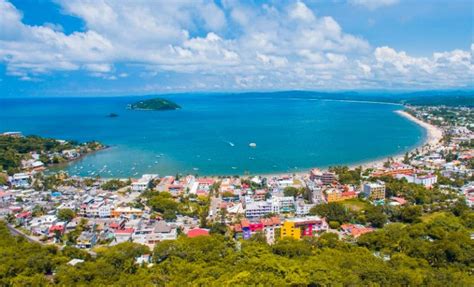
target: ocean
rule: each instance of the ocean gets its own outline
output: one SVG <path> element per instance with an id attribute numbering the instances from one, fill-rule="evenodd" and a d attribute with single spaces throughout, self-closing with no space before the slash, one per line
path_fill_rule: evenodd
<path id="1" fill-rule="evenodd" d="M 259 174 L 302 171 L 314 167 L 325 167 L 337 165 L 353 165 L 405 152 L 421 144 L 426 136 L 426 130 L 393 112 L 404 107 L 398 105 L 324 100 L 299 97 L 297 93 L 278 94 L 270 93 L 224 94 L 185 93 L 172 95 L 160 96 L 178 103 L 183 109 L 172 111 L 137 111 L 127 109 L 127 104 L 149 97 L 101 97 L 0 99 L 0 131 L 20 131 L 24 134 L 80 141 L 98 140 L 111 147 L 62 167 L 72 175 L 114 177 L 132 177 L 147 173 L 156 173 L 162 175 L 188 174 L 213 175 L 228 175 Z M 115 118 L 107 117 L 111 112 L 119 115 Z M 250 147 L 249 143 L 255 143 L 256 147 Z"/>

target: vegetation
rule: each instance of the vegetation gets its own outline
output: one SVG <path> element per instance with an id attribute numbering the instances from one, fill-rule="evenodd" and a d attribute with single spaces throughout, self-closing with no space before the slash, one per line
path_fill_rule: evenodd
<path id="1" fill-rule="evenodd" d="M 65 150 L 78 148 L 86 150 L 97 150 L 103 147 L 99 142 L 90 142 L 82 144 L 72 141 L 61 142 L 57 140 L 48 138 L 44 138 L 37 136 L 16 137 L 0 135 L 0 170 L 6 170 L 10 175 L 20 171 L 22 160 L 30 159 L 29 156 L 29 152 L 35 152 L 40 155 L 40 159 L 45 165 L 49 164 L 58 163 L 66 161 L 60 153 Z"/>
<path id="2" fill-rule="evenodd" d="M 159 98 L 155 98 L 153 99 L 144 100 L 131 104 L 130 107 L 131 109 L 138 110 L 155 110 L 159 111 L 168 110 L 174 110 L 182 108 L 177 104 L 171 101 L 165 99 Z"/>
<path id="3" fill-rule="evenodd" d="M 342 184 L 359 184 L 361 180 L 362 167 L 360 167 L 353 169 L 349 169 L 349 167 L 345 166 L 338 166 L 336 167 L 331 167 L 330 166 L 329 171 L 334 172 L 338 177 L 338 181 Z"/>
<path id="4" fill-rule="evenodd" d="M 472 286 L 474 282 L 472 271 L 474 264 L 474 243 L 470 238 L 470 223 L 471 210 L 460 207 L 452 212 L 434 213 L 414 224 L 396 223 L 389 224 L 377 231 L 363 235 L 353 243 L 341 242 L 334 233 L 324 234 L 317 238 L 309 238 L 298 241 L 291 239 L 278 240 L 273 246 L 267 245 L 258 234 L 250 240 L 237 242 L 220 235 L 225 230 L 220 226 L 213 226 L 213 235 L 194 238 L 179 237 L 176 241 L 165 241 L 158 243 L 153 251 L 152 266 L 136 264 L 136 257 L 152 253 L 147 247 L 129 242 L 112 247 L 99 249 L 95 258 L 70 246 L 59 251 L 54 246 L 44 247 L 10 235 L 4 224 L 0 224 L 0 251 L 3 255 L 0 261 L 0 284 L 5 286 L 18 285 L 100 286 L 105 285 L 139 286 L 236 285 L 284 286 L 290 285 L 311 286 L 333 285 L 364 286 Z M 80 258 L 86 261 L 73 266 L 65 264 L 73 258 Z"/>
<path id="5" fill-rule="evenodd" d="M 111 179 L 102 184 L 101 187 L 102 189 L 111 191 L 115 191 L 120 189 L 131 184 L 131 182 L 130 180 L 126 181 L 118 179 Z"/>

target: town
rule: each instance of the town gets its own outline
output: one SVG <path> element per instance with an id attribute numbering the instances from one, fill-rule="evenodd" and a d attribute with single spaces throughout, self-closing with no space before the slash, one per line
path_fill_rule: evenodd
<path id="1" fill-rule="evenodd" d="M 162 242 L 176 240 L 181 237 L 193 238 L 218 234 L 239 242 L 258 238 L 270 245 L 288 238 L 295 240 L 325 236 L 329 234 L 347 243 L 356 242 L 358 238 L 396 222 L 411 223 L 419 222 L 422 217 L 465 206 L 472 209 L 474 202 L 473 164 L 474 160 L 474 125 L 472 109 L 437 107 L 408 107 L 409 114 L 442 130 L 443 137 L 435 143 L 431 142 L 402 156 L 358 167 L 337 166 L 326 169 L 312 169 L 307 173 L 264 176 L 235 176 L 203 177 L 192 175 L 171 175 L 145 174 L 138 178 L 113 179 L 109 178 L 68 176 L 65 172 L 45 173 L 45 166 L 60 157 L 65 160 L 77 158 L 86 152 L 83 145 L 70 146 L 46 153 L 40 150 L 31 150 L 22 155 L 18 167 L 5 170 L 0 189 L 0 214 L 13 234 L 43 245 L 70 246 L 84 250 L 93 255 L 98 248 L 115 246 L 128 242 L 144 245 L 153 250 Z M 135 258 L 137 263 L 152 264 L 151 255 L 144 254 Z M 20 133 L 3 133 L 2 138 L 24 138 Z M 68 264 L 73 265 L 80 264 L 84 259 L 74 258 Z M 97 143 L 94 151 L 103 146 Z M 66 144 L 60 141 L 57 146 Z"/>

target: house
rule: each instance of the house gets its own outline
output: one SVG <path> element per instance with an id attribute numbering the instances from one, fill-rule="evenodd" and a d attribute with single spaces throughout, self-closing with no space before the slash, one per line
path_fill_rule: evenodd
<path id="1" fill-rule="evenodd" d="M 9 181 L 12 186 L 19 188 L 28 188 L 30 185 L 31 179 L 31 175 L 26 173 L 17 173 L 12 176 L 9 177 Z"/>
<path id="2" fill-rule="evenodd" d="M 158 176 L 157 174 L 143 174 L 141 178 L 137 180 L 133 180 L 131 184 L 131 190 L 134 191 L 138 192 L 142 192 L 149 188 L 152 180 L 153 180 L 159 177 Z"/>
<path id="3" fill-rule="evenodd" d="M 374 229 L 370 227 L 366 227 L 362 225 L 356 224 L 343 224 L 342 226 L 341 224 L 341 229 L 344 235 L 351 236 L 355 238 L 357 238 L 361 235 L 374 231 Z"/>
<path id="4" fill-rule="evenodd" d="M 111 211 L 111 216 L 116 218 L 120 217 L 133 218 L 137 217 L 141 217 L 143 213 L 143 210 L 137 208 L 129 207 L 118 207 Z"/>
<path id="5" fill-rule="evenodd" d="M 76 247 L 79 248 L 83 249 L 86 248 L 91 248 L 95 246 L 97 239 L 97 237 L 95 233 L 94 232 L 84 231 L 79 235 L 79 236 L 76 241 Z"/>
<path id="6" fill-rule="evenodd" d="M 198 228 L 195 228 L 191 229 L 186 233 L 187 237 L 192 238 L 200 236 L 209 236 L 209 231 L 208 229 Z"/>
<path id="7" fill-rule="evenodd" d="M 427 188 L 432 188 L 435 183 L 436 185 L 437 181 L 437 176 L 433 174 L 419 175 L 415 174 L 409 175 L 402 174 L 404 175 L 397 175 L 396 178 L 399 179 L 405 179 L 410 183 L 420 184 L 425 186 Z"/>
<path id="8" fill-rule="evenodd" d="M 406 199 L 405 199 L 401 197 L 391 197 L 390 200 L 389 205 L 396 206 L 405 205 L 407 203 Z"/>

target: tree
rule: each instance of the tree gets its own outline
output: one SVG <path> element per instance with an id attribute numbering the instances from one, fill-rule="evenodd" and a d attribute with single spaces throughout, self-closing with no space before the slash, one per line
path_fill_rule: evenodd
<path id="1" fill-rule="evenodd" d="M 341 204 L 336 202 L 331 202 L 333 203 L 323 204 L 317 205 L 311 208 L 310 214 L 314 215 L 318 215 L 322 217 L 326 218 L 327 221 L 335 221 L 341 224 L 349 221 L 352 219 L 352 215 L 348 209 Z"/>
<path id="2" fill-rule="evenodd" d="M 401 208 L 400 219 L 401 221 L 409 223 L 413 223 L 419 221 L 422 214 L 422 207 L 420 206 L 406 206 L 408 207 L 403 207 Z"/>
<path id="3" fill-rule="evenodd" d="M 296 197 L 300 194 L 300 190 L 297 188 L 290 186 L 286 187 L 285 186 L 283 193 L 284 191 L 284 195 L 287 196 Z"/>
<path id="4" fill-rule="evenodd" d="M 75 216 L 75 214 L 73 210 L 69 209 L 65 208 L 67 209 L 59 209 L 57 215 L 58 219 L 61 221 L 70 222 Z"/>
<path id="5" fill-rule="evenodd" d="M 372 226 L 376 228 L 380 228 L 384 226 L 384 225 L 387 221 L 387 215 L 383 212 L 383 208 L 379 206 L 375 206 L 375 207 L 372 206 L 366 210 L 365 213 L 366 220 L 371 223 Z"/>
<path id="6" fill-rule="evenodd" d="M 211 225 L 209 233 L 212 234 L 216 234 L 225 235 L 227 231 L 227 225 L 223 223 L 219 222 L 216 222 Z"/>

